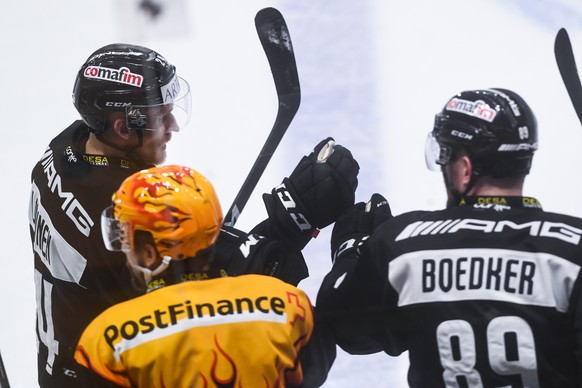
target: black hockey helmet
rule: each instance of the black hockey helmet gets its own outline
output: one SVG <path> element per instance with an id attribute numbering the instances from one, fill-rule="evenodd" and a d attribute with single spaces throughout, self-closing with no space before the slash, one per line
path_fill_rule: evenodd
<path id="1" fill-rule="evenodd" d="M 537 122 L 534 114 L 526 102 L 516 93 L 506 89 L 495 88 L 464 91 L 452 97 L 445 106 L 442 111 L 436 114 L 434 127 L 427 140 L 426 161 L 429 168 L 435 170 L 439 166 L 445 166 L 450 160 L 454 160 L 458 151 L 463 150 L 470 156 L 475 176 L 505 177 L 528 174 L 531 166 L 533 155 L 538 146 Z"/>
<path id="2" fill-rule="evenodd" d="M 112 112 L 124 112 L 128 127 L 138 129 L 153 129 L 152 122 L 148 123 L 149 113 L 155 108 L 171 104 L 172 114 L 176 120 L 177 128 L 186 125 L 190 117 L 191 104 L 189 84 L 176 75 L 176 68 L 157 52 L 142 46 L 118 43 L 104 46 L 90 55 L 77 74 L 73 90 L 73 103 L 84 121 L 94 133 L 100 133 L 108 127 L 108 118 Z"/>

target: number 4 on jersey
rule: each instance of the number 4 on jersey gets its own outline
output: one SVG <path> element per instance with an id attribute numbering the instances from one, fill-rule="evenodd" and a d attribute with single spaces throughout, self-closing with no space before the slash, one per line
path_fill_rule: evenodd
<path id="1" fill-rule="evenodd" d="M 52 284 L 43 279 L 41 273 L 35 270 L 35 276 L 36 296 L 37 306 L 43 306 L 37 310 L 38 329 L 38 340 L 47 347 L 48 351 L 46 370 L 51 375 L 55 358 L 58 354 L 59 342 L 55 339 L 54 330 L 54 326 L 52 318 Z"/>

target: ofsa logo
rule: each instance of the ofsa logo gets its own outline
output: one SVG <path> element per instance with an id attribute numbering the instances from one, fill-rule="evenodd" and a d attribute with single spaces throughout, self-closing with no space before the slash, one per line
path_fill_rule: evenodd
<path id="1" fill-rule="evenodd" d="M 98 66 L 88 66 L 84 72 L 84 76 L 89 79 L 99 79 L 107 81 L 111 81 L 129 85 L 137 87 L 141 87 L 143 80 L 143 76 L 139 74 L 133 73 L 126 67 L 122 67 L 118 69 L 114 69 Z"/>

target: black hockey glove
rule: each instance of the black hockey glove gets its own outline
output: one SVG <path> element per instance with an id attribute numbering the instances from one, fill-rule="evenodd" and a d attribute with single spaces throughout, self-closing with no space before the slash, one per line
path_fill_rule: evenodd
<path id="1" fill-rule="evenodd" d="M 247 233 L 228 226 L 223 226 L 214 247 L 214 258 L 211 265 L 212 270 L 219 273 L 223 272 L 231 276 L 237 276 L 245 274 L 260 274 L 278 278 L 289 284 L 297 285 L 308 276 L 309 272 L 301 251 L 290 248 L 280 240 L 273 240 L 260 235 Z"/>
<path id="2" fill-rule="evenodd" d="M 388 202 L 382 195 L 375 193 L 367 203 L 361 202 L 357 203 L 342 214 L 337 220 L 332 231 L 331 244 L 332 263 L 334 263 L 345 254 L 357 248 L 370 236 L 377 226 L 392 217 L 391 210 Z"/>
<path id="3" fill-rule="evenodd" d="M 271 223 L 271 227 L 275 228 L 276 234 L 294 243 L 302 248 L 312 236 L 315 229 L 321 229 L 333 223 L 342 212 L 354 204 L 355 192 L 358 183 L 357 178 L 360 167 L 348 149 L 335 143 L 333 138 L 329 137 L 319 143 L 309 155 L 302 158 L 289 177 L 284 179 L 281 185 L 274 188 L 270 194 L 264 194 L 263 198 Z"/>

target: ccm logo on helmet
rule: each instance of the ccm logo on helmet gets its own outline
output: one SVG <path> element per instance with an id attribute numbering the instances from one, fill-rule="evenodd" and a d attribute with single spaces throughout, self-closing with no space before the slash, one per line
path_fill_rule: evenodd
<path id="1" fill-rule="evenodd" d="M 469 140 L 473 139 L 473 135 L 467 134 L 467 133 L 456 130 L 452 130 L 451 133 L 452 136 L 458 137 L 462 139 Z"/>
<path id="2" fill-rule="evenodd" d="M 124 108 L 125 107 L 130 106 L 133 104 L 126 102 L 115 102 L 107 101 L 109 102 L 105 102 L 105 106 L 108 107 Z"/>
<path id="3" fill-rule="evenodd" d="M 99 79 L 108 81 L 112 81 L 129 85 L 139 87 L 141 87 L 143 80 L 143 76 L 139 74 L 131 73 L 130 69 L 126 67 L 122 67 L 118 69 L 114 69 L 97 66 L 88 66 L 84 72 L 84 76 L 89 79 Z"/>

